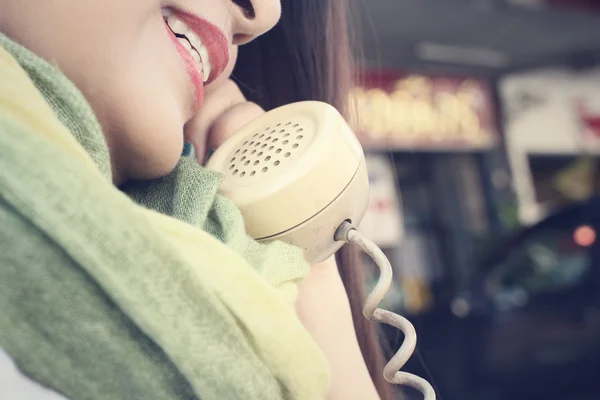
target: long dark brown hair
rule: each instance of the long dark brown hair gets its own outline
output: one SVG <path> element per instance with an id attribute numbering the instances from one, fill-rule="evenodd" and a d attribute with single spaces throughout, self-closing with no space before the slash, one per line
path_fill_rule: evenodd
<path id="1" fill-rule="evenodd" d="M 256 102 L 267 110 L 286 104 L 299 101 L 313 100 L 326 102 L 336 107 L 346 117 L 348 92 L 354 80 L 353 55 L 350 50 L 350 42 L 348 20 L 348 6 L 345 0 L 282 0 L 282 18 L 275 28 L 251 43 L 240 48 L 239 59 L 233 75 L 249 100 Z M 393 388 L 383 379 L 382 372 L 385 361 L 376 325 L 363 317 L 362 307 L 365 296 L 363 267 L 357 249 L 347 246 L 337 253 L 339 271 L 350 300 L 354 324 L 363 356 L 382 400 L 393 399 Z"/>

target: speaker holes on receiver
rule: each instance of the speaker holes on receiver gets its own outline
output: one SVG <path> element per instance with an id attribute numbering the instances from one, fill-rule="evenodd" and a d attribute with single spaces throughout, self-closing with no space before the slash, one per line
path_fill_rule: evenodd
<path id="1" fill-rule="evenodd" d="M 304 128 L 298 123 L 291 120 L 279 122 L 276 126 L 268 126 L 255 131 L 249 139 L 243 142 L 239 148 L 230 156 L 229 163 L 229 170 L 232 176 L 239 178 L 249 179 L 253 177 L 257 177 L 260 173 L 268 173 L 270 167 L 279 167 L 286 159 L 290 159 L 300 147 L 302 140 L 305 139 Z"/>

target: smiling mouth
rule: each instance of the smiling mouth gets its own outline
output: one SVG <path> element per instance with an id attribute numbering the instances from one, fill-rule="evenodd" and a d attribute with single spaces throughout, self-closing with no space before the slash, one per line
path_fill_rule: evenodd
<path id="1" fill-rule="evenodd" d="M 211 77 L 211 73 L 213 69 L 211 63 L 208 49 L 203 43 L 200 37 L 180 18 L 168 9 L 163 9 L 162 12 L 163 18 L 167 26 L 175 36 L 177 40 L 189 53 L 202 75 L 202 80 L 205 85 Z"/>

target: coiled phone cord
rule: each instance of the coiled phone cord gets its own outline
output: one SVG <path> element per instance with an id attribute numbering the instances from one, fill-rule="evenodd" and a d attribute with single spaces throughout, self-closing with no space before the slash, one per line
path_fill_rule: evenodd
<path id="1" fill-rule="evenodd" d="M 393 274 L 391 266 L 387 258 L 377 245 L 365 237 L 348 222 L 343 222 L 335 233 L 335 240 L 357 245 L 372 258 L 380 270 L 380 277 L 374 289 L 364 302 L 363 315 L 368 319 L 393 326 L 401 330 L 405 334 L 405 339 L 400 348 L 384 368 L 384 377 L 389 383 L 410 386 L 424 394 L 424 400 L 436 400 L 436 395 L 431 385 L 424 379 L 413 374 L 401 371 L 400 370 L 406 363 L 413 353 L 416 347 L 417 338 L 414 326 L 404 317 L 378 307 L 391 287 Z"/>

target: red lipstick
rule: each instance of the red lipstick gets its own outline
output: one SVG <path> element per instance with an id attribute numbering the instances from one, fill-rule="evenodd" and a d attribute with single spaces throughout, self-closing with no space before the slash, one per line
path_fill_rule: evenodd
<path id="1" fill-rule="evenodd" d="M 223 32 L 215 25 L 189 12 L 178 10 L 172 11 L 199 37 L 203 45 L 207 48 L 212 69 L 211 75 L 206 83 L 208 85 L 222 74 L 226 67 L 229 61 L 229 42 Z"/>
<path id="2" fill-rule="evenodd" d="M 198 67 L 198 65 L 189 52 L 178 40 L 166 23 L 165 23 L 168 32 L 175 46 L 185 65 L 189 77 L 194 88 L 194 103 L 193 105 L 194 113 L 196 113 L 202 104 L 204 99 L 204 86 L 202 74 Z"/>
<path id="3" fill-rule="evenodd" d="M 163 15 L 169 15 L 169 22 L 165 21 L 165 25 L 174 44 L 185 65 L 186 69 L 194 90 L 194 112 L 197 112 L 204 99 L 204 86 L 209 84 L 218 78 L 226 68 L 229 61 L 229 42 L 224 34 L 218 27 L 190 12 L 172 8 L 163 11 Z M 202 65 L 196 56 L 196 52 L 202 55 L 208 53 L 208 62 L 205 55 L 201 61 L 211 65 Z M 181 40 L 186 40 L 196 46 L 191 51 L 195 53 L 193 57 L 186 42 L 182 44 Z M 170 28 L 169 23 L 177 24 L 177 22 L 171 22 L 171 14 L 175 21 L 179 21 L 177 27 Z M 203 70 L 208 72 L 210 68 L 210 76 L 203 78 Z M 180 39 L 187 34 L 191 38 Z"/>

